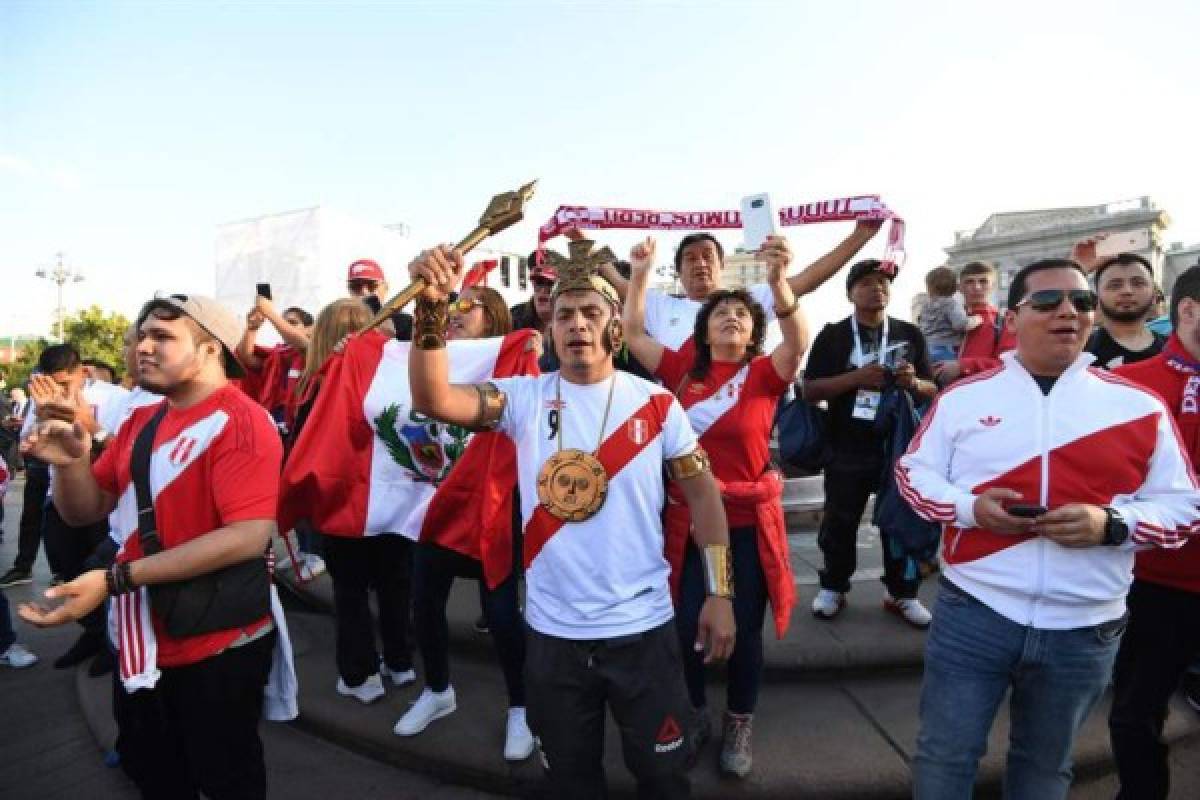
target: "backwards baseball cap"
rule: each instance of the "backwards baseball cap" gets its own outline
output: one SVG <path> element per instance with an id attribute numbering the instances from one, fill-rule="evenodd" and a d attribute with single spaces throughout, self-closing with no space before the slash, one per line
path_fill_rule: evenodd
<path id="1" fill-rule="evenodd" d="M 219 342 L 222 346 L 227 377 L 233 378 L 244 377 L 245 371 L 235 355 L 243 333 L 243 325 L 239 318 L 211 297 L 197 295 L 156 293 L 154 299 L 145 304 L 136 321 L 139 329 L 154 308 L 168 308 L 188 317 Z"/>
<path id="2" fill-rule="evenodd" d="M 383 271 L 376 261 L 368 259 L 360 259 L 349 265 L 347 277 L 347 282 L 358 280 L 372 280 L 380 282 L 386 281 Z"/>
<path id="3" fill-rule="evenodd" d="M 889 282 L 895 280 L 896 270 L 895 264 L 891 262 L 882 262 L 876 259 L 865 259 L 854 264 L 847 273 L 846 284 L 847 291 L 851 290 L 856 283 L 868 275 L 877 272 L 883 274 Z"/>
<path id="4" fill-rule="evenodd" d="M 565 260 L 560 254 L 552 250 L 533 250 L 528 257 L 529 273 L 531 280 L 556 282 L 559 277 L 558 271 L 555 265 Z"/>

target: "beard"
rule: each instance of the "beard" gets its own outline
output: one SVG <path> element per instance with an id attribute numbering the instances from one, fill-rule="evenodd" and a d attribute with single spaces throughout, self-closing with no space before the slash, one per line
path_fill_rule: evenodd
<path id="1" fill-rule="evenodd" d="M 1102 301 L 1099 304 L 1100 308 L 1103 313 L 1105 318 L 1119 322 L 1134 322 L 1142 320 L 1146 318 L 1153 303 L 1152 299 L 1141 306 L 1132 310 L 1123 311 L 1111 307 Z"/>

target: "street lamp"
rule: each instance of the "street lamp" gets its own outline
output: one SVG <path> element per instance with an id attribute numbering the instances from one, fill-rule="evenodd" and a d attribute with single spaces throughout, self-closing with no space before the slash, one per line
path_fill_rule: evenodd
<path id="1" fill-rule="evenodd" d="M 63 260 L 63 253 L 59 252 L 56 256 L 56 264 L 52 269 L 40 268 L 34 273 L 38 277 L 53 281 L 57 286 L 56 327 L 56 336 L 60 342 L 64 341 L 64 322 L 65 310 L 63 300 L 63 286 L 69 282 L 78 283 L 84 281 L 84 276 L 76 270 L 66 266 Z"/>

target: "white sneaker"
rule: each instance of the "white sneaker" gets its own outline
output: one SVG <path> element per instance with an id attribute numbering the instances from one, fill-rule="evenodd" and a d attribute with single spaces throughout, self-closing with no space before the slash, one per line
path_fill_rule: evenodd
<path id="1" fill-rule="evenodd" d="M 0 664 L 15 668 L 23 668 L 30 667 L 38 661 L 38 657 L 20 644 L 14 642 L 7 650 L 0 654 Z"/>
<path id="2" fill-rule="evenodd" d="M 895 598 L 885 591 L 883 605 L 886 610 L 901 617 L 904 621 L 917 628 L 923 629 L 928 628 L 932 620 L 932 615 L 917 598 Z"/>
<path id="3" fill-rule="evenodd" d="M 525 707 L 510 707 L 507 713 L 506 737 L 504 751 L 504 758 L 508 761 L 522 761 L 529 757 L 533 752 L 535 745 L 535 740 L 527 724 Z"/>
<path id="4" fill-rule="evenodd" d="M 812 604 L 812 612 L 814 616 L 823 619 L 831 619 L 839 613 L 844 607 L 846 602 L 844 593 L 822 588 L 817 594 Z"/>
<path id="5" fill-rule="evenodd" d="M 402 671 L 396 671 L 389 669 L 383 661 L 380 665 L 380 673 L 390 677 L 394 686 L 401 687 L 414 683 L 416 679 L 415 669 L 410 669 Z"/>
<path id="6" fill-rule="evenodd" d="M 432 722 L 456 711 L 456 698 L 454 690 L 451 685 L 444 692 L 436 693 L 429 688 L 425 688 L 409 710 L 399 720 L 394 727 L 394 733 L 401 736 L 412 736 L 420 733 Z"/>
<path id="7" fill-rule="evenodd" d="M 382 697 L 385 693 L 381 677 L 378 673 L 369 676 L 361 685 L 354 687 L 348 686 L 340 676 L 336 688 L 339 694 L 356 698 L 364 704 L 369 704 Z"/>
<path id="8" fill-rule="evenodd" d="M 302 560 L 304 573 L 306 580 L 311 580 L 327 571 L 325 563 L 321 557 L 313 553 L 304 553 L 299 555 Z"/>

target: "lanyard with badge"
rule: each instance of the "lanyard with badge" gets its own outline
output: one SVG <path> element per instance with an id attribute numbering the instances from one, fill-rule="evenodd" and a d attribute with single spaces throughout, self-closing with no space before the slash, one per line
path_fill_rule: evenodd
<path id="1" fill-rule="evenodd" d="M 881 400 L 881 394 L 880 390 L 863 389 L 859 388 L 856 394 L 852 414 L 853 418 L 870 422 L 876 419 Z M 854 341 L 854 348 L 851 355 L 851 362 L 855 368 L 859 368 L 868 363 L 864 353 L 857 320 L 852 314 L 850 318 Z M 888 321 L 885 315 L 882 325 L 878 349 L 871 360 L 881 362 L 887 350 L 888 334 Z"/>

